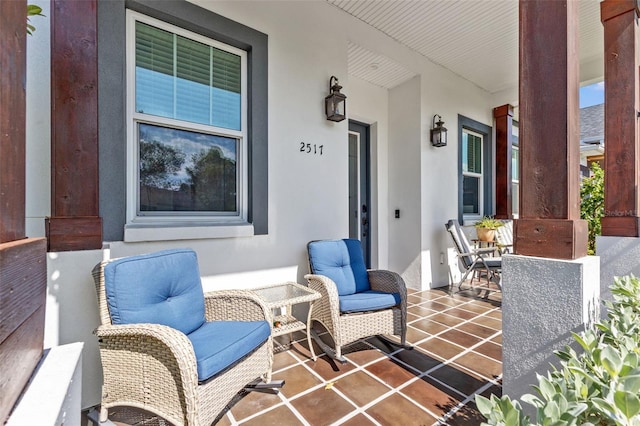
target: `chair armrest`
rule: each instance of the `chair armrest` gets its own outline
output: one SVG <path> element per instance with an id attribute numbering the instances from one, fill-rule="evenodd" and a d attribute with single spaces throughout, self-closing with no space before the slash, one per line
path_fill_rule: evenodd
<path id="1" fill-rule="evenodd" d="M 498 243 L 497 246 L 501 255 L 504 254 L 510 253 L 513 247 L 513 244 L 502 244 Z"/>
<path id="2" fill-rule="evenodd" d="M 102 363 L 105 370 L 105 381 L 110 380 L 117 382 L 119 376 L 140 377 L 148 374 L 150 380 L 166 380 L 160 376 L 178 370 L 185 389 L 195 389 L 198 383 L 196 359 L 192 344 L 184 333 L 166 325 L 140 323 L 142 324 L 110 325 L 102 325 L 95 329 L 94 333 L 98 338 Z M 149 367 L 149 365 L 158 365 L 159 360 L 164 367 L 160 369 Z M 107 379 L 108 375 L 116 376 Z"/>
<path id="3" fill-rule="evenodd" d="M 406 292 L 406 284 L 400 275 L 395 272 L 387 270 L 367 270 L 370 285 L 372 290 L 394 293 L 402 292 L 402 291 Z"/>
<path id="4" fill-rule="evenodd" d="M 335 282 L 326 276 L 313 274 L 308 274 L 304 276 L 308 283 L 308 287 L 320 293 L 321 297 L 313 302 L 312 307 L 312 317 L 320 317 L 327 328 L 333 328 L 334 324 L 338 324 L 340 312 L 339 297 Z"/>
<path id="5" fill-rule="evenodd" d="M 205 293 L 205 316 L 207 321 L 218 321 L 222 320 L 237 321 L 257 321 L 266 320 L 272 327 L 272 313 L 261 298 L 256 293 L 249 290 L 222 290 L 220 291 L 213 291 Z"/>
<path id="6" fill-rule="evenodd" d="M 488 247 L 486 248 L 482 248 L 474 250 L 470 252 L 458 253 L 458 257 L 469 256 L 477 256 L 481 257 L 489 255 L 496 252 L 500 252 L 499 247 Z"/>

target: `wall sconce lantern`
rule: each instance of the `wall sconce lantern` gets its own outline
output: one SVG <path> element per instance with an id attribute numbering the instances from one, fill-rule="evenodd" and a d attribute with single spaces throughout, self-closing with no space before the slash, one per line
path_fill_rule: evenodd
<path id="1" fill-rule="evenodd" d="M 331 76 L 329 84 L 330 90 L 330 94 L 325 99 L 325 112 L 328 120 L 338 122 L 343 121 L 346 117 L 346 96 L 340 92 L 341 86 L 339 85 L 338 80 L 335 76 Z"/>
<path id="2" fill-rule="evenodd" d="M 431 137 L 431 142 L 434 147 L 442 147 L 447 145 L 447 129 L 443 125 L 444 123 L 440 115 L 436 114 L 433 118 L 432 122 Z M 438 121 L 436 123 L 436 117 L 438 117 Z"/>

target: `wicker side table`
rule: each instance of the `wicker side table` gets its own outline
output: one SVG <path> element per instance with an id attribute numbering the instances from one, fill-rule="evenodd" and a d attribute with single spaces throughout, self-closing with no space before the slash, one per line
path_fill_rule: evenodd
<path id="1" fill-rule="evenodd" d="M 253 289 L 265 302 L 272 311 L 279 308 L 283 309 L 282 313 L 278 315 L 274 315 L 273 322 L 279 326 L 274 325 L 273 336 L 279 336 L 296 331 L 306 329 L 306 324 L 291 315 L 291 307 L 296 304 L 308 302 L 310 303 L 319 298 L 320 294 L 314 290 L 294 282 L 287 282 Z"/>

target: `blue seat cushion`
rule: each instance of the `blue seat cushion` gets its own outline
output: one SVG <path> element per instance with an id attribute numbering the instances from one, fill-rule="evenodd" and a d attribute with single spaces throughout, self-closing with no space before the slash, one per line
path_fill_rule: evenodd
<path id="1" fill-rule="evenodd" d="M 399 293 L 388 293 L 371 290 L 368 291 L 362 292 L 350 295 L 339 296 L 340 311 L 344 313 L 351 312 L 362 312 L 384 309 L 400 304 L 401 300 Z"/>
<path id="2" fill-rule="evenodd" d="M 326 276 L 335 282 L 339 296 L 352 294 L 370 290 L 370 286 L 367 271 L 362 252 L 360 241 L 356 239 L 343 239 L 341 240 L 329 240 L 313 241 L 308 244 L 308 253 L 312 273 L 315 274 Z"/>
<path id="3" fill-rule="evenodd" d="M 204 381 L 222 371 L 253 351 L 268 339 L 271 332 L 268 321 L 215 321 L 206 322 L 199 328 L 188 335 L 193 346 L 197 362 L 198 381 Z"/>
<path id="4" fill-rule="evenodd" d="M 173 249 L 147 254 L 122 258 L 111 261 L 104 267 L 105 289 L 108 306 L 113 324 L 152 323 L 166 325 L 188 334 L 197 329 L 205 322 L 204 296 L 200 278 L 196 253 L 188 249 Z"/>

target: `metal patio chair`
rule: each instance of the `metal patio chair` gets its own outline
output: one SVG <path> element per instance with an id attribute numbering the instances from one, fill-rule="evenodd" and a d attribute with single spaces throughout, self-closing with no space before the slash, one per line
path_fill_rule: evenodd
<path id="1" fill-rule="evenodd" d="M 457 220 L 451 219 L 444 226 L 451 236 L 457 254 L 460 271 L 463 275 L 458 284 L 459 290 L 469 274 L 473 274 L 471 284 L 473 284 L 473 278 L 477 272 L 486 274 L 487 280 L 493 281 L 501 291 L 501 257 L 494 256 L 499 251 L 499 247 L 491 247 L 474 249 L 461 229 L 461 227 Z"/>
<path id="2" fill-rule="evenodd" d="M 502 220 L 504 226 L 497 228 L 495 236 L 496 244 L 499 249 L 501 255 L 513 252 L 513 220 Z"/>

